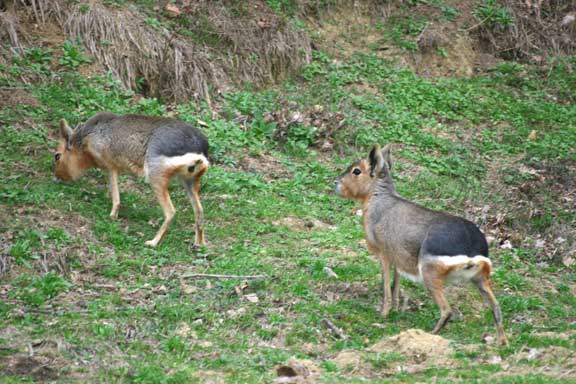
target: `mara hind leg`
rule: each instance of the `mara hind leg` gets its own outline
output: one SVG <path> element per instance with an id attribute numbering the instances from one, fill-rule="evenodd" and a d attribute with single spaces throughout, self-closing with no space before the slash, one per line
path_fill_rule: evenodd
<path id="1" fill-rule="evenodd" d="M 150 183 L 157 199 L 164 213 L 164 222 L 153 239 L 145 242 L 145 244 L 149 246 L 154 247 L 161 241 L 173 218 L 176 211 L 173 205 L 169 194 L 168 187 L 170 180 L 162 177 L 152 179 Z"/>
<path id="2" fill-rule="evenodd" d="M 483 275 L 472 280 L 478 289 L 483 298 L 485 303 L 492 309 L 493 317 L 496 325 L 497 333 L 497 340 L 498 344 L 503 345 L 507 345 L 507 339 L 505 335 L 502 323 L 502 316 L 500 307 L 498 302 L 496 299 L 491 286 L 491 282 L 489 277 Z"/>
<path id="3" fill-rule="evenodd" d="M 201 175 L 196 175 L 191 178 L 187 179 L 183 179 L 183 183 L 185 187 L 188 196 L 192 204 L 194 210 L 195 220 L 195 239 L 194 246 L 200 246 L 205 245 L 204 232 L 203 234 L 204 213 L 202 205 L 200 199 L 199 195 L 200 185 L 200 179 Z"/>
<path id="4" fill-rule="evenodd" d="M 440 317 L 432 332 L 435 334 L 439 333 L 444 327 L 452 315 L 451 307 L 445 297 L 444 292 L 444 287 L 445 275 L 442 270 L 438 270 L 439 266 L 434 264 L 427 264 L 422 268 L 423 280 L 425 286 L 431 294 L 433 298 L 440 310 Z"/>

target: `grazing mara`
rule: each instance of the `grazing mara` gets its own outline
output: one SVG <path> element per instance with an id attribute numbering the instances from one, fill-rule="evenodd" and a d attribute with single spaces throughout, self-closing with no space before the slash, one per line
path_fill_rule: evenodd
<path id="1" fill-rule="evenodd" d="M 176 175 L 181 179 L 193 206 L 195 215 L 195 245 L 203 245 L 203 209 L 199 197 L 200 179 L 209 167 L 208 156 L 208 140 L 196 127 L 175 119 L 135 115 L 118 115 L 110 113 L 98 113 L 73 131 L 64 119 L 60 123 L 60 141 L 54 156 L 55 162 L 55 178 L 65 181 L 76 180 L 89 168 L 99 168 L 108 171 L 112 201 L 111 217 L 116 218 L 119 210 L 120 198 L 118 187 L 118 175 L 122 172 L 130 172 L 143 177 L 149 182 L 164 213 L 164 222 L 154 238 L 145 244 L 154 247 L 160 242 L 176 212 L 170 198 L 168 187 L 172 178 Z"/>

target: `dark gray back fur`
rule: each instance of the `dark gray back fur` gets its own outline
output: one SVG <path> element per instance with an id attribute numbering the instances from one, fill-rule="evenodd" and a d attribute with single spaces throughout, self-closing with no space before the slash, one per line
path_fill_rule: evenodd
<path id="1" fill-rule="evenodd" d="M 178 156 L 190 153 L 200 153 L 208 157 L 209 144 L 207 139 L 196 127 L 176 119 L 131 114 L 127 115 L 116 115 L 112 113 L 103 112 L 94 116 L 74 132 L 71 143 L 76 146 L 81 147 L 87 138 L 91 138 L 91 145 L 100 152 L 106 151 L 115 155 L 129 158 L 131 163 L 138 164 L 143 162 L 145 157 L 152 158 L 159 156 Z"/>
<path id="2" fill-rule="evenodd" d="M 465 219 L 442 212 L 432 210 L 402 198 L 396 191 L 389 166 L 392 163 L 388 160 L 384 163 L 384 167 L 375 174 L 378 179 L 374 187 L 373 195 L 369 203 L 370 219 L 369 228 L 374 228 L 374 238 L 392 252 L 399 250 L 408 252 L 412 255 L 441 256 L 451 256 L 464 255 L 472 257 L 479 255 L 488 257 L 488 245 L 484 235 L 475 224 Z"/>

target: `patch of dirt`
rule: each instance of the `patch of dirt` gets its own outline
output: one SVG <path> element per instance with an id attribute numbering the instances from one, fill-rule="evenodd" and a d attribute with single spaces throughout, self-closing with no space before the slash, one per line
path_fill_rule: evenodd
<path id="1" fill-rule="evenodd" d="M 0 333 L 5 341 L 7 348 L 18 352 L 4 358 L 0 360 L 0 371 L 7 375 L 24 376 L 31 376 L 35 379 L 41 381 L 54 380 L 60 377 L 62 372 L 65 368 L 70 367 L 70 362 L 65 359 L 61 356 L 62 352 L 67 350 L 68 346 L 63 340 L 53 339 L 34 340 L 25 332 L 17 328 L 10 326 L 6 331 Z"/>
<path id="2" fill-rule="evenodd" d="M 41 356 L 33 357 L 20 355 L 18 356 L 11 356 L 0 363 L 5 366 L 2 370 L 5 375 L 26 376 L 32 376 L 35 380 L 44 381 L 56 380 L 59 376 L 59 370 L 65 366 L 58 366 L 58 362 L 54 359 L 46 356 Z"/>
<path id="3" fill-rule="evenodd" d="M 521 155 L 514 158 L 493 161 L 488 167 L 487 178 L 493 186 L 493 190 L 497 190 L 510 202 L 504 209 L 494 210 L 495 207 L 488 203 L 483 207 L 471 208 L 482 222 L 487 223 L 486 228 L 487 233 L 496 239 L 496 246 L 503 246 L 507 241 L 512 248 L 523 247 L 537 249 L 537 256 L 542 262 L 562 264 L 572 269 L 576 264 L 576 239 L 571 221 L 557 213 L 553 213 L 554 219 L 546 229 L 535 227 L 535 223 L 553 212 L 573 213 L 576 199 L 574 184 L 576 177 L 576 162 L 571 160 L 547 161 L 536 163 L 530 163 Z M 548 208 L 552 204 L 554 209 Z"/>
<path id="4" fill-rule="evenodd" d="M 280 179 L 286 179 L 291 178 L 291 174 L 285 166 L 275 157 L 269 154 L 261 154 L 257 157 L 247 155 L 239 160 L 237 166 L 244 171 L 261 175 L 266 181 L 270 181 Z"/>
<path id="5" fill-rule="evenodd" d="M 451 345 L 451 341 L 437 335 L 430 334 L 418 329 L 410 329 L 397 335 L 381 341 L 374 345 L 369 350 L 373 352 L 389 353 L 394 352 L 398 353 L 405 357 L 407 362 L 415 364 L 421 364 L 441 366 L 452 366 L 457 362 L 451 357 L 455 352 Z"/>
<path id="6" fill-rule="evenodd" d="M 531 361 L 535 361 L 549 366 L 553 366 L 555 365 L 564 367 L 566 369 L 571 369 L 576 368 L 576 351 L 573 351 L 564 347 L 556 346 L 552 346 L 545 348 L 533 348 L 522 351 L 513 356 L 513 360 L 520 361 L 524 360 Z M 572 373 L 576 378 L 576 370 Z"/>
<path id="7" fill-rule="evenodd" d="M 79 260 L 85 269 L 88 270 L 97 264 L 98 256 L 77 243 L 77 238 L 94 244 L 99 242 L 92 231 L 90 222 L 82 216 L 74 213 L 69 213 L 65 215 L 61 212 L 53 209 L 40 210 L 36 207 L 26 206 L 12 207 L 0 206 L 0 218 L 11 218 L 6 221 L 7 225 L 3 228 L 4 232 L 0 237 L 0 276 L 14 269 L 11 273 L 15 275 L 19 273 L 18 268 L 10 254 L 10 250 L 21 238 L 23 233 L 33 228 L 42 235 L 38 238 L 42 246 L 33 252 L 38 257 L 30 262 L 38 272 L 44 273 L 53 270 L 70 277 L 74 280 L 75 274 L 69 269 L 69 263 L 71 259 Z M 72 241 L 60 241 L 56 239 L 49 239 L 45 236 L 50 232 L 59 229 L 63 230 L 65 236 Z M 114 255 L 114 249 L 108 245 L 103 247 L 108 255 Z M 53 236 L 61 236 L 56 232 Z"/>
<path id="8" fill-rule="evenodd" d="M 207 370 L 205 371 L 197 371 L 194 375 L 195 380 L 193 382 L 208 384 L 223 384 L 227 382 L 223 373 L 214 371 Z"/>
<path id="9" fill-rule="evenodd" d="M 340 371 L 345 372 L 349 374 L 353 374 L 357 372 L 361 368 L 362 364 L 362 355 L 358 351 L 350 350 L 343 350 L 336 355 L 331 361 L 338 367 Z"/>
<path id="10" fill-rule="evenodd" d="M 6 88 L 0 87 L 0 104 L 4 108 L 13 108 L 17 106 L 28 106 L 37 107 L 40 105 L 36 98 L 31 94 L 25 90 L 21 88 Z"/>
<path id="11" fill-rule="evenodd" d="M 503 369 L 490 377 L 496 379 L 508 376 L 526 376 L 531 374 L 548 376 L 558 380 L 563 380 L 566 382 L 571 382 L 576 379 L 576 352 L 563 347 L 555 346 L 544 348 L 538 348 L 526 349 L 512 356 L 501 364 Z"/>
<path id="12" fill-rule="evenodd" d="M 349 9 L 344 10 L 336 9 L 326 17 L 320 26 L 313 24 L 314 29 L 319 33 L 322 39 L 319 41 L 321 49 L 328 52 L 332 55 L 338 57 L 349 57 L 360 50 L 365 52 L 369 51 L 368 46 L 382 40 L 382 35 L 373 28 L 374 21 L 373 17 L 363 11 L 355 10 L 351 12 Z M 360 35 L 361 37 L 362 45 L 358 46 Z"/>
<path id="13" fill-rule="evenodd" d="M 369 292 L 367 282 L 337 282 L 335 283 L 319 283 L 314 290 L 320 298 L 328 302 L 337 302 L 343 298 L 348 299 L 360 299 L 358 298 L 366 299 L 372 296 L 375 292 Z"/>
<path id="14" fill-rule="evenodd" d="M 29 15 L 29 20 L 22 23 L 25 28 L 28 35 L 30 35 L 35 46 L 43 48 L 53 48 L 53 49 L 62 45 L 66 39 L 64 32 L 58 24 L 52 21 L 47 21 L 43 23 L 38 23 L 34 22 L 32 15 Z"/>
<path id="15" fill-rule="evenodd" d="M 271 222 L 274 226 L 286 226 L 291 228 L 297 231 L 317 229 L 326 230 L 335 230 L 335 226 L 326 223 L 314 218 L 310 219 L 303 219 L 290 216 Z"/>
<path id="16" fill-rule="evenodd" d="M 470 5 L 466 2 L 451 1 L 449 5 L 458 12 L 453 21 L 441 20 L 442 11 L 440 7 L 424 3 L 411 7 L 402 6 L 397 2 L 360 7 L 355 7 L 351 13 L 349 8 L 337 8 L 328 14 L 320 25 L 314 24 L 314 28 L 320 36 L 319 43 L 320 47 L 335 57 L 346 58 L 358 52 L 371 53 L 395 63 L 401 67 L 407 67 L 417 74 L 428 77 L 444 77 L 449 76 L 466 77 L 503 61 L 490 52 L 482 50 L 475 36 L 464 31 L 464 27 L 475 22 Z M 387 38 L 385 30 L 394 19 L 405 16 L 413 18 L 428 19 L 427 25 L 418 37 L 410 37 L 418 46 L 418 52 L 407 51 L 395 45 Z"/>
<path id="17" fill-rule="evenodd" d="M 538 337 L 547 338 L 552 338 L 565 340 L 569 340 L 571 337 L 576 336 L 576 330 L 567 330 L 569 331 L 558 332 L 554 332 L 550 331 L 542 332 L 535 333 L 534 336 Z"/>

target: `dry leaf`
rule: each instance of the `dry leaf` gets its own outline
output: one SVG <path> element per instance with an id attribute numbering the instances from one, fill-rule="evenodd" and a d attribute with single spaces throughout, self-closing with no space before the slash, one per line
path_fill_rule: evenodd
<path id="1" fill-rule="evenodd" d="M 170 18 L 171 17 L 176 17 L 180 15 L 181 13 L 180 9 L 175 5 L 170 3 L 165 6 L 164 10 Z"/>

